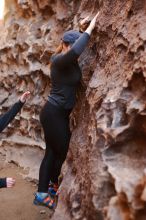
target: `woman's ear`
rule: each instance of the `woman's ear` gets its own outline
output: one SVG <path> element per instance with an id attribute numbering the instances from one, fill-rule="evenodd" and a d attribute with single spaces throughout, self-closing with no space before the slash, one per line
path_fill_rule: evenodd
<path id="1" fill-rule="evenodd" d="M 63 49 L 64 51 L 68 51 L 70 49 L 70 45 L 68 45 L 64 43 L 63 44 Z"/>
<path id="2" fill-rule="evenodd" d="M 71 47 L 71 46 L 69 43 L 68 47 L 68 51 Z"/>
<path id="3" fill-rule="evenodd" d="M 62 40 L 59 46 L 58 46 L 55 52 L 55 54 L 61 53 L 63 48 L 63 44 Z"/>

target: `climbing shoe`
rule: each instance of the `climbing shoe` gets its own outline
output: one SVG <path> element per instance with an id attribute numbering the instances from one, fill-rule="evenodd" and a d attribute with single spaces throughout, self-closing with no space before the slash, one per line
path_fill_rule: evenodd
<path id="1" fill-rule="evenodd" d="M 53 183 L 50 181 L 48 188 L 48 192 L 53 198 L 58 195 L 57 190 L 58 192 L 58 184 Z"/>
<path id="2" fill-rule="evenodd" d="M 55 202 L 53 198 L 52 199 L 51 195 L 47 194 L 46 196 L 42 196 L 42 193 L 35 193 L 35 198 L 33 202 L 35 206 L 36 205 L 45 206 L 51 209 L 54 209 L 55 207 Z"/>

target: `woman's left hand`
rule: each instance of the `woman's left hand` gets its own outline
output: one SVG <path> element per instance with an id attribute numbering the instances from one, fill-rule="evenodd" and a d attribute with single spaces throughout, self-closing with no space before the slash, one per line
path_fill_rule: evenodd
<path id="1" fill-rule="evenodd" d="M 90 23 L 89 16 L 86 17 L 82 20 L 79 22 L 79 28 L 81 31 L 85 31 L 89 24 Z"/>
<path id="2" fill-rule="evenodd" d="M 81 26 L 89 22 L 89 16 L 85 17 L 81 22 L 80 20 L 80 24 Z"/>

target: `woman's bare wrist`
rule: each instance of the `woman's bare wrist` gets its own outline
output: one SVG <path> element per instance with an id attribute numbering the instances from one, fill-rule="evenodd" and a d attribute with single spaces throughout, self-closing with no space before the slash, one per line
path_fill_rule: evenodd
<path id="1" fill-rule="evenodd" d="M 89 26 L 86 30 L 85 32 L 89 34 L 90 36 L 92 32 L 92 30 L 93 30 L 91 26 Z"/>

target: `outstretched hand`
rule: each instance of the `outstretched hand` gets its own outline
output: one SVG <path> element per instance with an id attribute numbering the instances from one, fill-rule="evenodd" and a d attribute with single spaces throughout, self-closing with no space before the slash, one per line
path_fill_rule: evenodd
<path id="1" fill-rule="evenodd" d="M 30 95 L 30 91 L 26 91 L 28 92 L 25 92 L 21 95 L 20 100 L 23 104 L 26 100 L 27 100 Z"/>

